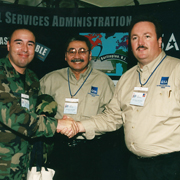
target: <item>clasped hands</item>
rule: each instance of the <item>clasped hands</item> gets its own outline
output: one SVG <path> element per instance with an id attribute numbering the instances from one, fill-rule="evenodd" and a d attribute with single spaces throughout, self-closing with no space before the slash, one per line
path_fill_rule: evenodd
<path id="1" fill-rule="evenodd" d="M 63 118 L 58 120 L 57 131 L 57 133 L 60 133 L 65 135 L 69 138 L 71 138 L 76 135 L 76 134 L 80 132 L 80 128 L 81 124 L 82 123 L 74 121 L 74 119 L 68 116 L 64 115 Z"/>

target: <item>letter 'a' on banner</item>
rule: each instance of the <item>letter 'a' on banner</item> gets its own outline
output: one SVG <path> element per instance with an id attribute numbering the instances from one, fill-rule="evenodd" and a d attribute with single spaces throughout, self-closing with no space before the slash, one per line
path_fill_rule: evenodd
<path id="1" fill-rule="evenodd" d="M 92 58 L 91 62 L 93 67 L 100 70 L 110 76 L 112 80 L 116 80 L 118 81 L 122 74 L 127 70 L 137 64 L 136 59 L 132 55 L 128 38 L 129 27 L 132 20 L 137 14 L 149 14 L 159 19 L 163 27 L 163 33 L 162 40 L 163 38 L 162 49 L 169 55 L 175 57 L 180 58 L 180 25 L 178 27 L 180 14 L 180 5 L 179 1 L 170 1 L 172 2 L 167 2 L 144 5 L 119 7 L 101 8 L 73 8 L 69 9 L 65 8 L 56 9 L 52 8 L 46 8 L 0 3 L 0 59 L 8 55 L 7 46 L 7 39 L 14 29 L 25 28 L 32 30 L 36 37 L 35 58 L 29 66 L 37 75 L 40 78 L 46 74 L 54 70 L 64 68 L 68 66 L 65 60 L 65 52 L 64 47 L 67 40 L 71 37 L 80 34 L 88 37 L 92 45 Z"/>

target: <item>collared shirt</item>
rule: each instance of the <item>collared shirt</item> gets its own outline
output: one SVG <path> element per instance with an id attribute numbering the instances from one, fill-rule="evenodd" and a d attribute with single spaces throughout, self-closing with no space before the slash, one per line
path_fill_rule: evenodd
<path id="1" fill-rule="evenodd" d="M 89 65 L 87 70 L 81 74 L 78 81 L 73 73 L 69 67 L 69 80 L 71 93 L 72 95 L 77 94 L 73 97 L 79 100 L 77 114 L 69 114 L 73 119 L 80 122 L 82 117 L 87 117 L 95 115 L 101 113 L 112 98 L 114 90 L 114 84 L 110 78 L 104 73 L 94 69 Z M 43 77 L 40 81 L 41 93 L 51 95 L 58 104 L 58 108 L 56 116 L 57 119 L 61 119 L 63 117 L 64 113 L 65 98 L 71 98 L 68 83 L 68 68 L 65 68 L 51 72 Z M 93 90 L 94 87 L 96 90 L 94 93 Z M 86 83 L 83 84 L 84 80 Z M 78 91 L 79 87 L 81 89 Z"/>
<path id="2" fill-rule="evenodd" d="M 92 121 L 85 119 L 81 121 L 86 130 L 85 134 L 88 139 L 92 139 L 96 132 L 112 131 L 124 126 L 125 136 L 125 141 L 127 146 L 130 151 L 139 156 L 146 157 L 151 157 L 176 151 L 180 151 L 180 96 L 180 60 L 169 56 L 166 57 L 152 75 L 148 81 L 147 80 L 151 74 L 165 56 L 164 50 L 162 51 L 158 57 L 150 63 L 146 65 L 142 69 L 137 65 L 126 72 L 120 79 L 116 86 L 114 96 L 112 100 L 109 104 L 104 114 L 96 116 L 90 119 Z M 142 85 L 147 81 L 144 87 L 148 88 L 147 96 L 143 106 L 130 105 L 131 98 L 135 87 L 140 87 L 141 85 L 139 81 L 139 72 Z"/>

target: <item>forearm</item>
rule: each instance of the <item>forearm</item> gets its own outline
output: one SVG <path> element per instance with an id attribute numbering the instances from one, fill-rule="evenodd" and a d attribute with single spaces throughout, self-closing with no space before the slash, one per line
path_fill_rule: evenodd
<path id="1" fill-rule="evenodd" d="M 79 133 L 81 133 L 85 132 L 85 129 L 81 122 L 76 122 L 78 126 L 79 130 Z"/>
<path id="2" fill-rule="evenodd" d="M 9 93 L 5 92 L 1 92 L 0 95 L 0 120 L 1 124 L 4 124 L 4 129 L 6 127 L 11 130 L 29 137 L 34 136 L 39 136 L 43 135 L 48 136 L 52 136 L 54 133 L 56 129 L 57 123 L 54 119 L 50 119 L 46 117 L 40 116 L 32 112 L 31 112 L 25 108 L 21 107 L 16 97 Z"/>

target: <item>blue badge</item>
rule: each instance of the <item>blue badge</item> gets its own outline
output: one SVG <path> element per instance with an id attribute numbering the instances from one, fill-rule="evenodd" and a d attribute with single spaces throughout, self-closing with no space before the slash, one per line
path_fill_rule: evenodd
<path id="1" fill-rule="evenodd" d="M 162 77 L 160 83 L 160 85 L 167 85 L 168 83 L 168 81 L 169 77 Z"/>
<path id="2" fill-rule="evenodd" d="M 99 96 L 98 93 L 98 87 L 95 87 L 91 86 L 91 92 L 87 94 L 91 94 L 93 96 Z"/>
<path id="3" fill-rule="evenodd" d="M 156 85 L 162 87 L 160 88 L 170 87 L 168 84 L 169 77 L 161 77 L 160 84 L 161 85 Z"/>

